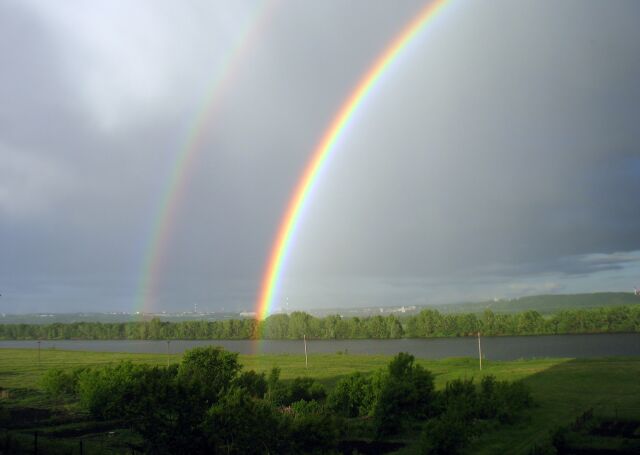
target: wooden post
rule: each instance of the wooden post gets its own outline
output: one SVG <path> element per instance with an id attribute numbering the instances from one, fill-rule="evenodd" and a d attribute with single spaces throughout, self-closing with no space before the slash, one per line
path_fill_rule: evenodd
<path id="1" fill-rule="evenodd" d="M 481 343 L 480 332 L 479 330 L 477 334 L 478 336 L 478 342 L 479 360 L 479 367 L 481 371 L 482 369 L 482 356 Z"/>
<path id="2" fill-rule="evenodd" d="M 83 455 L 83 442 L 81 439 L 79 442 L 80 455 Z"/>
<path id="3" fill-rule="evenodd" d="M 170 340 L 167 340 L 167 356 L 168 354 L 167 361 L 167 366 L 169 366 L 170 362 Z"/>
<path id="4" fill-rule="evenodd" d="M 41 355 L 41 341 L 39 340 L 37 341 L 38 347 L 38 364 L 40 367 Z"/>
<path id="5" fill-rule="evenodd" d="M 306 338 L 306 334 L 303 334 L 304 345 L 305 355 L 305 368 L 308 368 L 308 362 L 307 349 Z"/>
<path id="6" fill-rule="evenodd" d="M 36 430 L 34 433 L 34 454 L 37 455 L 38 453 L 38 433 Z"/>

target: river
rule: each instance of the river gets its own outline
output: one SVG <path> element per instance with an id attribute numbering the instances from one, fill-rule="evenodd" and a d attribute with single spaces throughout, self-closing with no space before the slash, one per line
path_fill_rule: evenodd
<path id="1" fill-rule="evenodd" d="M 640 334 L 559 335 L 547 336 L 486 337 L 481 338 L 483 358 L 494 360 L 508 360 L 553 357 L 560 358 L 582 358 L 616 356 L 640 356 Z M 171 353 L 181 353 L 194 347 L 212 345 L 221 346 L 228 350 L 244 354 L 304 354 L 303 340 L 172 340 L 168 347 L 165 340 L 46 340 L 41 342 L 41 349 L 51 349 L 89 351 L 139 353 L 166 353 L 169 347 Z M 335 353 L 393 355 L 399 352 L 407 352 L 419 358 L 476 357 L 478 353 L 478 341 L 476 337 L 463 338 L 372 340 L 309 340 L 307 344 L 308 354 Z M 0 341 L 0 348 L 37 348 L 37 341 Z"/>

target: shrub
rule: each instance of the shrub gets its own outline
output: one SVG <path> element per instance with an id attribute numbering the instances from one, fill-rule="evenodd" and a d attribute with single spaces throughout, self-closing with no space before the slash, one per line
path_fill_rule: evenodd
<path id="1" fill-rule="evenodd" d="M 326 391 L 323 385 L 311 378 L 303 378 L 299 377 L 294 379 L 289 383 L 277 382 L 270 394 L 272 403 L 281 406 L 287 406 L 293 403 L 301 400 L 310 401 L 323 401 L 326 397 Z"/>
<path id="2" fill-rule="evenodd" d="M 267 392 L 267 381 L 264 373 L 258 374 L 255 371 L 251 370 L 242 373 L 237 377 L 234 383 L 236 386 L 244 388 L 248 393 L 257 398 L 263 398 Z"/>
<path id="3" fill-rule="evenodd" d="M 405 353 L 399 353 L 390 363 L 386 371 L 378 372 L 372 379 L 372 401 L 371 414 L 374 419 L 374 426 L 380 436 L 391 434 L 399 430 L 404 419 L 408 417 L 413 418 L 423 418 L 434 413 L 434 386 L 433 375 L 419 365 L 415 365 L 413 356 Z"/>
<path id="4" fill-rule="evenodd" d="M 314 414 L 319 414 L 323 412 L 323 407 L 318 401 L 314 400 L 308 401 L 304 400 L 300 400 L 291 404 L 291 410 L 294 416 L 294 417 L 298 417 L 303 416 Z"/>
<path id="5" fill-rule="evenodd" d="M 233 388 L 217 403 L 210 408 L 202 426 L 207 439 L 207 453 L 246 454 L 284 453 L 286 439 L 282 437 L 288 433 L 287 422 L 281 414 L 265 401 L 252 398 L 242 388 Z"/>
<path id="6" fill-rule="evenodd" d="M 477 407 L 477 416 L 481 418 L 490 419 L 496 418 L 502 423 L 509 423 L 514 421 L 519 410 L 532 406 L 532 399 L 530 391 L 526 385 L 520 381 L 513 382 L 501 381 L 497 381 L 494 376 L 486 376 L 481 381 Z"/>
<path id="7" fill-rule="evenodd" d="M 122 362 L 113 367 L 108 367 L 100 369 L 83 371 L 78 376 L 78 382 L 77 389 L 81 404 L 97 419 L 122 418 L 131 397 L 136 395 L 132 392 L 135 388 L 136 374 L 149 366 L 135 365 L 130 362 Z"/>
<path id="8" fill-rule="evenodd" d="M 356 372 L 340 380 L 329 394 L 327 398 L 327 407 L 336 413 L 345 417 L 355 417 L 369 414 L 372 409 L 373 396 L 372 391 L 372 381 L 360 373 Z"/>
<path id="9" fill-rule="evenodd" d="M 455 410 L 450 410 L 435 418 L 429 420 L 421 434 L 420 443 L 420 453 L 427 455 L 451 455 L 458 454 L 474 434 L 474 429 L 472 425 L 469 425 L 464 416 L 459 415 Z"/>
<path id="10" fill-rule="evenodd" d="M 54 368 L 46 371 L 40 380 L 40 384 L 45 392 L 53 396 L 74 395 L 77 393 L 79 375 L 80 376 L 87 368 L 77 368 L 71 371 Z"/>
<path id="11" fill-rule="evenodd" d="M 225 351 L 218 347 L 209 346 L 200 348 L 195 348 L 185 352 L 179 367 L 178 378 L 184 385 L 191 389 L 193 394 L 198 395 L 204 404 L 209 405 L 215 403 L 218 399 L 231 386 L 242 366 L 238 362 L 238 354 Z"/>
<path id="12" fill-rule="evenodd" d="M 322 414 L 311 414 L 299 416 L 293 419 L 288 419 L 289 425 L 289 437 L 290 445 L 288 453 L 295 454 L 324 454 L 333 453 L 336 447 L 338 440 L 342 434 L 341 428 L 343 428 L 341 421 L 333 416 L 321 413 Z"/>
<path id="13" fill-rule="evenodd" d="M 478 404 L 478 395 L 473 380 L 463 379 L 456 379 L 447 383 L 440 396 L 438 406 L 440 412 L 444 413 L 452 410 L 456 415 L 465 420 L 469 420 L 477 416 Z"/>

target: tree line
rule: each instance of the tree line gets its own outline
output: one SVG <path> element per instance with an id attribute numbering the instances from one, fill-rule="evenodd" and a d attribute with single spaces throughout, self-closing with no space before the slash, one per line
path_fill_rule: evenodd
<path id="1" fill-rule="evenodd" d="M 484 376 L 478 386 L 466 378 L 449 381 L 442 391 L 435 390 L 433 374 L 416 363 L 413 356 L 401 352 L 385 367 L 368 376 L 358 372 L 342 377 L 330 391 L 321 383 L 310 377 L 299 377 L 289 381 L 280 380 L 280 370 L 276 367 L 268 374 L 242 370 L 237 354 L 212 347 L 187 350 L 179 363 L 164 367 L 124 362 L 99 368 L 51 369 L 42 376 L 41 385 L 48 394 L 69 403 L 76 403 L 94 419 L 115 422 L 136 432 L 142 440 L 140 448 L 144 453 L 169 454 L 186 452 L 194 454 L 326 454 L 353 453 L 348 440 L 356 436 L 379 441 L 406 431 L 421 431 L 418 449 L 421 454 L 456 454 L 476 436 L 500 425 L 512 423 L 533 403 L 530 391 L 522 382 L 497 381 L 494 376 Z"/>
<path id="2" fill-rule="evenodd" d="M 485 336 L 640 332 L 640 304 L 583 310 L 564 310 L 549 316 L 543 316 L 534 310 L 511 314 L 495 313 L 488 309 L 481 313 L 443 314 L 436 310 L 426 309 L 416 315 L 401 317 L 395 315 L 345 318 L 335 315 L 320 318 L 301 312 L 273 315 L 262 321 L 251 319 L 169 322 L 155 318 L 149 321 L 114 323 L 86 322 L 45 324 L 0 324 L 0 339 L 9 340 L 44 339 L 52 340 L 79 339 L 163 340 L 168 339 L 300 339 L 304 337 L 315 339 L 385 339 L 472 336 L 479 331 Z"/>

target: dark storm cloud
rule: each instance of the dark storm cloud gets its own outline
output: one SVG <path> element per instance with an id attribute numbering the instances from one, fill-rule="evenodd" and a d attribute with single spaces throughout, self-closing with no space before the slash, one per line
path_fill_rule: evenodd
<path id="1" fill-rule="evenodd" d="M 637 118 L 640 97 L 633 81 L 640 75 L 637 60 L 638 45 L 624 36 L 633 25 L 623 14 L 594 31 L 591 22 L 601 20 L 596 10 L 568 27 L 553 15 L 546 23 L 542 8 L 529 8 L 519 21 L 523 29 L 506 37 L 491 28 L 496 17 L 473 16 L 476 42 L 453 43 L 446 56 L 438 56 L 425 44 L 426 62 L 418 77 L 401 76 L 404 83 L 430 78 L 417 96 L 397 85 L 388 89 L 394 95 L 377 104 L 375 120 L 361 126 L 366 137 L 343 147 L 345 158 L 335 158 L 335 193 L 326 197 L 327 209 L 343 216 L 322 215 L 334 226 L 322 226 L 349 245 L 367 242 L 371 255 L 378 249 L 382 261 L 367 257 L 361 263 L 366 267 L 396 260 L 398 269 L 433 265 L 428 251 L 437 252 L 437 268 L 450 261 L 452 268 L 494 261 L 516 261 L 639 248 L 640 199 L 632 197 L 640 188 L 637 172 L 629 172 L 630 162 L 638 157 L 638 135 L 631 119 Z M 504 7 L 505 23 L 517 19 L 517 12 Z M 411 236 L 416 242 L 381 241 Z M 589 41 L 608 40 L 607 46 L 590 46 Z M 617 40 L 610 38 L 609 27 L 620 31 Z M 541 48 L 527 48 L 539 39 Z M 384 133 L 377 135 L 373 128 L 385 128 Z M 322 182 L 328 192 L 333 182 Z M 342 200 L 335 202 L 338 191 L 342 191 Z M 426 103 L 411 102 L 411 96 Z M 361 228 L 368 217 L 368 229 Z M 469 57 L 478 63 L 470 66 Z"/>
<path id="2" fill-rule="evenodd" d="M 285 273 L 281 297 L 290 296 L 292 306 L 446 301 L 545 292 L 575 291 L 624 287 L 639 267 L 636 252 L 640 247 L 640 143 L 636 123 L 640 116 L 639 7 L 634 3 L 565 2 L 558 4 L 496 2 L 486 5 L 453 1 L 448 11 L 407 50 L 356 115 L 309 200 Z M 255 6 L 250 3 L 207 2 L 136 4 L 115 1 L 73 6 L 36 1 L 0 3 L 0 231 L 3 306 L 60 311 L 72 309 L 132 309 L 151 237 L 173 167 L 200 115 L 211 81 Z M 311 152 L 340 105 L 381 50 L 422 6 L 422 2 L 284 2 L 241 62 L 213 112 L 180 197 L 163 252 L 158 283 L 158 308 L 251 308 L 282 212 Z"/>

